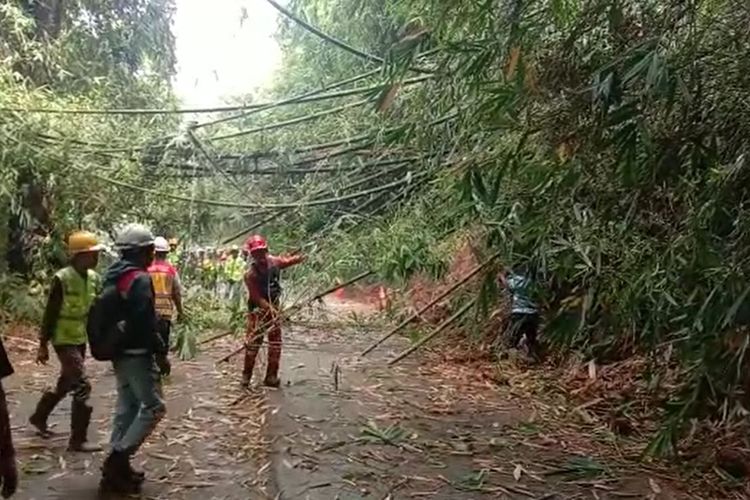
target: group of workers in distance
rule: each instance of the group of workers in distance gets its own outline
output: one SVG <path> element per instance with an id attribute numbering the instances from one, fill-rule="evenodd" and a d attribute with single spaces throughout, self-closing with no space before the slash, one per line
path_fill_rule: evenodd
<path id="1" fill-rule="evenodd" d="M 235 244 L 230 247 L 221 249 L 209 248 L 198 248 L 175 257 L 174 261 L 190 270 L 190 274 L 207 290 L 215 292 L 218 298 L 234 302 L 239 300 L 242 295 L 242 283 L 247 264 L 248 252 Z"/>
<path id="2" fill-rule="evenodd" d="M 68 237 L 69 264 L 53 276 L 40 332 L 37 362 L 45 365 L 49 360 L 49 343 L 53 347 L 60 364 L 60 372 L 55 387 L 43 393 L 29 421 L 42 437 L 52 437 L 47 419 L 58 403 L 68 394 L 72 395 L 69 451 L 98 452 L 102 447 L 87 442 L 87 437 L 92 411 L 89 401 L 92 388 L 84 367 L 88 344 L 95 359 L 111 361 L 115 375 L 117 396 L 108 453 L 102 468 L 100 491 L 121 494 L 134 494 L 140 491 L 145 475 L 131 466 L 130 460 L 167 412 L 162 392 L 162 376 L 170 374 L 171 366 L 168 356 L 172 322 L 184 315 L 180 274 L 169 257 L 174 248 L 166 239 L 154 236 L 147 227 L 131 223 L 118 234 L 114 245 L 120 258 L 108 268 L 102 279 L 95 271 L 103 247 L 92 232 L 78 231 Z M 240 274 L 247 291 L 247 325 L 242 386 L 247 387 L 250 383 L 256 358 L 266 331 L 269 339 L 267 372 L 264 381 L 267 386 L 278 387 L 281 349 L 280 299 L 281 295 L 280 270 L 304 261 L 303 255 L 274 256 L 269 253 L 268 244 L 260 235 L 248 238 L 244 248 L 250 262 L 242 260 Z M 16 490 L 17 476 L 7 406 L 0 384 L 0 478 L 3 496 L 7 498 Z M 14 372 L 0 342 L 0 380 Z M 100 328 L 102 315 L 112 324 L 111 328 Z M 234 258 L 242 255 L 238 250 Z"/>

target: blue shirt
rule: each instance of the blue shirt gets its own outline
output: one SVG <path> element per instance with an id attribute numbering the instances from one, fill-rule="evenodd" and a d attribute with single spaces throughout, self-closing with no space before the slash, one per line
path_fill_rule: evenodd
<path id="1" fill-rule="evenodd" d="M 509 273 L 507 277 L 507 287 L 512 296 L 511 309 L 512 314 L 537 314 L 537 307 L 533 300 L 529 297 L 529 291 L 531 280 L 527 277 L 523 275 L 515 273 Z"/>

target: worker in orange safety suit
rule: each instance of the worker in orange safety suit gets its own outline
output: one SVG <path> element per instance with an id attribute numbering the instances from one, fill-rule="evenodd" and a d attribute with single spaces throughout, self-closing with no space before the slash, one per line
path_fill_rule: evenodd
<path id="1" fill-rule="evenodd" d="M 267 331 L 269 340 L 267 369 L 264 385 L 277 388 L 281 383 L 278 375 L 281 352 L 280 296 L 282 291 L 280 283 L 280 270 L 301 263 L 306 258 L 299 254 L 276 256 L 269 254 L 267 242 L 260 235 L 253 235 L 246 241 L 245 248 L 253 261 L 243 278 L 248 292 L 248 308 L 245 357 L 242 383 L 243 387 L 249 387 L 256 358 L 263 341 L 263 334 Z"/>
<path id="2" fill-rule="evenodd" d="M 184 313 L 182 299 L 182 286 L 178 269 L 167 260 L 170 250 L 169 242 L 163 237 L 156 237 L 154 241 L 155 251 L 153 261 L 147 270 L 151 277 L 154 292 L 155 306 L 158 319 L 157 332 L 160 336 L 165 347 L 169 349 L 171 345 L 170 337 L 172 328 L 173 320 L 184 320 Z"/>

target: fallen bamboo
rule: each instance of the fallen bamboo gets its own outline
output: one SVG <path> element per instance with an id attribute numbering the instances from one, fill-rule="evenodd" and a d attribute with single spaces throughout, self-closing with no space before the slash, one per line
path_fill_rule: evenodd
<path id="1" fill-rule="evenodd" d="M 192 129 L 187 129 L 187 135 L 192 143 L 205 159 L 210 167 L 214 174 L 222 177 L 230 183 L 242 197 L 248 196 L 248 192 L 241 187 L 234 176 L 230 173 L 225 172 L 218 163 L 216 159 L 212 156 L 197 137 Z"/>
<path id="2" fill-rule="evenodd" d="M 400 361 L 434 338 L 443 331 L 455 321 L 465 314 L 478 300 L 475 298 L 465 304 L 451 316 L 438 326 L 436 330 L 407 349 L 388 362 L 388 365 L 391 366 Z"/>
<path id="3" fill-rule="evenodd" d="M 343 111 L 364 105 L 372 100 L 368 98 L 344 105 L 310 114 L 293 118 L 285 121 L 259 126 L 252 128 L 231 133 L 215 136 L 206 139 L 207 142 L 230 139 L 265 131 L 273 130 L 310 121 Z"/>
<path id="4" fill-rule="evenodd" d="M 382 72 L 383 68 L 379 67 L 362 74 L 343 80 L 303 94 L 285 98 L 278 101 L 263 103 L 254 103 L 235 105 L 200 108 L 184 108 L 180 109 L 158 108 L 110 108 L 88 109 L 1 107 L 0 113 L 36 113 L 59 114 L 97 115 L 142 115 L 177 114 L 221 113 L 251 110 L 263 110 L 288 104 L 301 103 L 335 97 L 340 95 L 324 94 L 322 93 L 348 84 L 357 82 Z M 207 122 L 196 125 L 197 128 L 213 124 L 213 122 Z M 352 89 L 359 91 L 363 89 Z M 419 55 L 428 55 L 424 53 Z"/>
<path id="5" fill-rule="evenodd" d="M 223 240 L 222 245 L 227 244 L 242 236 L 247 234 L 257 228 L 275 220 L 287 212 L 283 209 L 275 212 L 263 219 Z M 403 165 L 391 170 L 378 173 L 373 176 L 369 176 L 364 179 L 357 181 L 349 185 L 344 189 L 350 189 L 385 174 L 399 170 L 407 166 L 410 159 L 405 159 Z M 324 187 L 309 194 L 305 199 L 318 199 L 322 196 L 327 196 L 328 188 Z M 359 173 L 367 167 L 367 163 L 357 168 L 355 173 Z"/>
<path id="6" fill-rule="evenodd" d="M 285 210 L 280 210 L 273 213 L 267 217 L 258 221 L 253 224 L 230 236 L 221 241 L 221 245 L 226 245 L 258 228 L 276 219 L 285 213 Z"/>
<path id="7" fill-rule="evenodd" d="M 297 302 L 279 313 L 284 320 L 283 315 L 289 315 L 293 312 L 340 289 L 355 283 L 375 273 L 374 271 L 368 270 L 342 283 L 337 284 L 305 300 Z M 240 348 L 239 348 L 223 358 L 219 362 L 226 361 L 236 354 L 240 352 L 245 348 L 245 344 L 251 343 L 263 337 L 264 333 L 260 333 L 247 342 Z M 233 332 L 229 331 L 214 336 L 199 342 L 200 346 L 214 341 L 232 334 Z M 262 331 L 270 322 L 267 321 L 258 328 Z"/>
<path id="8" fill-rule="evenodd" d="M 439 302 L 447 297 L 469 281 L 483 269 L 497 258 L 500 254 L 499 251 L 481 263 L 456 283 L 428 303 L 403 321 L 398 325 L 377 340 L 363 351 L 360 355 L 364 356 L 388 339 L 400 331 L 415 319 Z"/>
<path id="9" fill-rule="evenodd" d="M 416 177 L 420 177 L 425 174 L 415 174 L 410 179 L 408 175 L 403 179 L 374 188 L 339 197 L 334 197 L 306 202 L 288 203 L 272 203 L 268 204 L 258 203 L 236 203 L 227 201 L 206 199 L 194 199 L 186 196 L 178 195 L 140 186 L 127 182 L 96 174 L 89 168 L 81 168 L 60 158 L 59 162 L 74 170 L 98 179 L 106 183 L 116 186 L 148 194 L 185 202 L 195 203 L 210 206 L 233 208 L 262 209 L 292 209 L 310 206 L 321 206 L 363 197 L 409 183 Z"/>
<path id="10" fill-rule="evenodd" d="M 267 0 L 271 5 L 281 13 L 306 30 L 314 34 L 320 38 L 346 51 L 363 59 L 382 64 L 385 64 L 385 60 L 380 57 L 363 51 L 327 34 L 303 20 L 273 0 Z"/>
<path id="11" fill-rule="evenodd" d="M 324 93 L 324 91 L 339 87 L 358 80 L 377 74 L 378 70 L 374 70 L 362 75 L 325 87 L 321 90 L 314 90 L 310 92 L 282 100 L 255 107 L 243 113 L 232 115 L 206 122 L 196 124 L 193 128 L 201 128 L 239 119 L 243 119 L 256 113 L 291 104 L 308 103 L 363 94 L 372 93 L 383 88 L 383 84 L 374 85 L 366 87 L 359 87 L 336 92 Z M 428 75 L 409 79 L 403 81 L 401 85 L 408 86 L 425 81 L 433 77 Z"/>
<path id="12" fill-rule="evenodd" d="M 385 65 L 386 61 L 381 57 L 365 52 L 350 45 L 332 36 L 325 33 L 318 28 L 313 26 L 282 6 L 274 0 L 267 0 L 274 8 L 307 31 L 317 36 L 323 40 L 336 46 L 343 50 L 366 60 L 379 63 Z M 433 73 L 432 70 L 416 66 L 408 68 L 412 71 L 423 73 Z"/>

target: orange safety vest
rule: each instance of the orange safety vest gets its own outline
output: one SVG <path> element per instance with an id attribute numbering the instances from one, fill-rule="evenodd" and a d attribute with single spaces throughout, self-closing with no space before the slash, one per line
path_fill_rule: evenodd
<path id="1" fill-rule="evenodd" d="M 175 277 L 177 273 L 176 269 L 169 263 L 165 261 L 154 262 L 147 270 L 151 276 L 155 297 L 155 308 L 157 315 L 164 319 L 171 320 L 173 313 L 174 306 L 172 297 Z"/>

